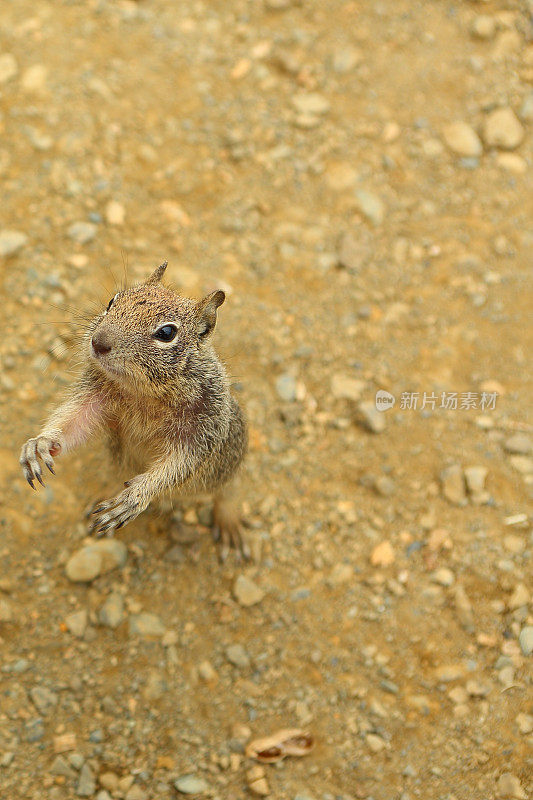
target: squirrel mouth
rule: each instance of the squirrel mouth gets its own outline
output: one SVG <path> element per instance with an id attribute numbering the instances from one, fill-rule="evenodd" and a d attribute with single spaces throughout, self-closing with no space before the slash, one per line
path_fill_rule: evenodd
<path id="1" fill-rule="evenodd" d="M 115 365 L 109 362 L 109 360 L 103 355 L 97 353 L 92 350 L 91 355 L 93 360 L 104 373 L 112 375 L 121 376 L 123 375 L 123 370 L 119 368 Z"/>

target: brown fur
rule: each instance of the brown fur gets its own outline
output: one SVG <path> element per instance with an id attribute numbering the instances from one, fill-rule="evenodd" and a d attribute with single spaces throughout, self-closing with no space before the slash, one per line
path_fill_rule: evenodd
<path id="1" fill-rule="evenodd" d="M 79 381 L 71 390 L 67 401 L 56 410 L 39 436 L 23 445 L 20 462 L 31 486 L 35 479 L 43 483 L 40 459 L 53 471 L 53 456 L 65 452 L 82 443 L 98 428 L 107 434 L 113 461 L 134 473 L 120 494 L 96 508 L 93 530 L 100 534 L 112 532 L 140 514 L 156 496 L 169 489 L 188 496 L 208 492 L 220 497 L 221 489 L 231 480 L 244 456 L 247 444 L 246 425 L 239 405 L 231 395 L 227 376 L 211 345 L 217 309 L 225 300 L 223 291 L 215 292 L 198 302 L 180 296 L 161 284 L 165 263 L 145 283 L 120 291 L 113 299 L 106 310 L 93 321 L 84 346 L 86 366 Z M 160 342 L 154 334 L 166 325 L 175 326 L 177 333 L 172 342 Z M 234 513 L 231 521 L 219 530 L 223 543 L 236 540 L 230 530 L 239 524 Z M 225 508 L 224 519 L 231 515 Z"/>

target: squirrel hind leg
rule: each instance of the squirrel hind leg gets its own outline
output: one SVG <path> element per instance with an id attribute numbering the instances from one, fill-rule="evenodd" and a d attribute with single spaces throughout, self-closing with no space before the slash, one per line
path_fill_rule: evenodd
<path id="1" fill-rule="evenodd" d="M 217 494 L 214 499 L 213 514 L 213 538 L 217 544 L 220 561 L 224 562 L 233 548 L 237 559 L 251 560 L 251 553 L 250 548 L 243 534 L 243 523 L 236 504 L 227 494 Z"/>

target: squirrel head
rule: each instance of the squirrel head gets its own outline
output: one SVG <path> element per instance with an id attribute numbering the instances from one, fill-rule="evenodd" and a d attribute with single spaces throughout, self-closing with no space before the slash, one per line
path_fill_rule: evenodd
<path id="1" fill-rule="evenodd" d="M 110 300 L 106 309 L 94 321 L 89 336 L 90 357 L 96 368 L 108 378 L 123 388 L 164 398 L 166 392 L 175 397 L 176 392 L 187 395 L 187 384 L 200 376 L 201 365 L 211 348 L 210 339 L 216 324 L 218 307 L 225 301 L 225 293 L 220 290 L 211 293 L 198 302 L 179 295 L 160 283 L 168 263 L 164 261 L 145 282 L 120 291 Z"/>

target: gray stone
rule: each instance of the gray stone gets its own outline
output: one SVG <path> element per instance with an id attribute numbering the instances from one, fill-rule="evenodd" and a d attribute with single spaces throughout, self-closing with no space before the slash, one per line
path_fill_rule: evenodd
<path id="1" fill-rule="evenodd" d="M 295 377 L 289 373 L 285 373 L 277 378 L 275 384 L 277 395 L 284 401 L 291 402 L 296 399 L 297 391 L 297 385 Z"/>
<path id="2" fill-rule="evenodd" d="M 506 439 L 504 443 L 504 448 L 507 452 L 512 454 L 527 455 L 533 450 L 533 444 L 530 438 L 524 434 L 518 433 Z"/>
<path id="3" fill-rule="evenodd" d="M 160 617 L 152 613 L 142 612 L 142 613 L 131 616 L 129 622 L 129 629 L 130 635 L 137 635 L 148 638 L 161 638 L 164 634 L 166 630 L 165 626 Z"/>
<path id="4" fill-rule="evenodd" d="M 445 497 L 449 502 L 455 505 L 462 506 L 466 505 L 466 497 L 465 482 L 462 468 L 458 465 L 452 465 L 442 471 L 440 477 L 442 486 L 442 490 Z"/>
<path id="5" fill-rule="evenodd" d="M 148 793 L 137 784 L 134 784 L 128 791 L 125 796 L 125 800 L 148 800 Z"/>
<path id="6" fill-rule="evenodd" d="M 90 582 L 100 574 L 102 567 L 102 557 L 100 553 L 88 547 L 75 552 L 66 563 L 65 570 L 68 579 L 74 582 Z"/>
<path id="7" fill-rule="evenodd" d="M 359 403 L 358 407 L 362 420 L 363 425 L 371 432 L 377 434 L 381 433 L 385 430 L 386 424 L 386 420 L 385 415 L 377 410 L 374 402 L 370 401 L 363 401 Z"/>
<path id="8" fill-rule="evenodd" d="M 207 792 L 209 788 L 207 782 L 201 777 L 192 774 L 188 774 L 179 777 L 174 781 L 174 785 L 178 792 L 189 795 L 200 794 Z"/>
<path id="9" fill-rule="evenodd" d="M 81 769 L 78 784 L 76 790 L 76 794 L 81 797 L 90 797 L 95 793 L 96 787 L 95 779 L 92 771 L 89 765 L 85 763 Z"/>
<path id="10" fill-rule="evenodd" d="M 124 600 L 121 594 L 114 592 L 108 596 L 98 613 L 99 622 L 103 625 L 115 629 L 120 625 L 124 618 Z"/>
<path id="11" fill-rule="evenodd" d="M 49 770 L 50 774 L 62 776 L 67 778 L 72 779 L 76 777 L 76 773 L 73 769 L 68 763 L 66 759 L 62 755 L 58 755 L 53 761 L 51 765 Z"/>
<path id="12" fill-rule="evenodd" d="M 334 71 L 339 74 L 347 74 L 356 67 L 363 61 L 363 54 L 361 50 L 352 46 L 345 46 L 337 49 L 333 55 L 332 66 Z"/>
<path id="13" fill-rule="evenodd" d="M 497 784 L 497 796 L 503 800 L 527 800 L 527 795 L 521 785 L 519 778 L 511 773 L 505 771 L 499 778 Z"/>
<path id="14" fill-rule="evenodd" d="M 92 223 L 81 221 L 72 224 L 68 229 L 68 237 L 78 243 L 83 244 L 87 244 L 95 238 L 97 231 L 97 226 Z"/>
<path id="15" fill-rule="evenodd" d="M 533 91 L 530 91 L 525 97 L 520 110 L 520 116 L 523 121 L 528 122 L 533 122 Z"/>
<path id="16" fill-rule="evenodd" d="M 13 230 L 5 229 L 0 232 L 0 257 L 8 257 L 16 254 L 27 242 L 28 238 L 25 233 Z"/>
<path id="17" fill-rule="evenodd" d="M 331 389 L 333 397 L 340 399 L 347 399 L 355 401 L 359 400 L 366 385 L 365 381 L 357 379 L 338 373 L 333 376 L 331 382 Z"/>
<path id="18" fill-rule="evenodd" d="M 316 93 L 300 93 L 292 97 L 292 104 L 293 106 L 299 114 L 306 115 L 318 116 L 326 114 L 330 108 L 330 103 L 323 95 Z"/>
<path id="19" fill-rule="evenodd" d="M 46 716 L 58 703 L 58 696 L 53 692 L 47 688 L 42 686 L 36 686 L 31 689 L 29 693 L 32 702 L 40 713 Z"/>
<path id="20" fill-rule="evenodd" d="M 229 662 L 235 666 L 241 668 L 246 668 L 250 666 L 250 658 L 244 647 L 240 644 L 229 645 L 225 650 L 225 655 Z"/>
<path id="21" fill-rule="evenodd" d="M 241 574 L 236 579 L 233 586 L 233 594 L 241 606 L 248 607 L 261 602 L 264 597 L 264 592 L 256 583 L 246 576 Z"/>
<path id="22" fill-rule="evenodd" d="M 88 612 L 83 608 L 82 610 L 69 614 L 65 619 L 65 623 L 69 631 L 75 636 L 82 639 L 87 628 L 88 618 Z"/>
<path id="23" fill-rule="evenodd" d="M 483 130 L 483 137 L 486 144 L 490 147 L 495 147 L 510 150 L 515 149 L 521 143 L 524 136 L 524 130 L 520 122 L 511 108 L 506 107 L 494 110 L 486 118 Z"/>
<path id="24" fill-rule="evenodd" d="M 443 133 L 444 139 L 447 145 L 452 152 L 458 155 L 466 157 L 477 157 L 481 155 L 482 151 L 482 144 L 477 134 L 471 126 L 462 121 L 456 121 L 447 125 L 444 129 Z"/>
<path id="25" fill-rule="evenodd" d="M 525 626 L 521 631 L 519 637 L 519 643 L 522 651 L 525 656 L 530 656 L 533 652 L 533 626 Z"/>
<path id="26" fill-rule="evenodd" d="M 455 581 L 455 577 L 453 573 L 450 569 L 444 567 L 435 571 L 431 576 L 431 580 L 436 583 L 442 586 L 447 587 L 451 586 Z"/>
<path id="27" fill-rule="evenodd" d="M 364 265 L 368 258 L 368 246 L 350 232 L 346 232 L 340 236 L 338 251 L 338 262 L 339 266 L 351 272 L 356 272 Z"/>
<path id="28" fill-rule="evenodd" d="M 209 661 L 205 660 L 198 665 L 198 673 L 201 679 L 207 683 L 214 683 L 218 681 L 218 674 Z"/>
<path id="29" fill-rule="evenodd" d="M 390 497 L 395 493 L 396 489 L 396 485 L 394 481 L 390 477 L 386 476 L 380 476 L 374 480 L 374 487 L 377 493 L 383 497 Z"/>
<path id="30" fill-rule="evenodd" d="M 127 549 L 123 542 L 117 539 L 102 539 L 84 547 L 80 550 L 75 552 L 67 562 L 65 569 L 68 578 L 74 582 L 89 582 L 98 576 L 125 565 L 127 558 Z"/>
<path id="31" fill-rule="evenodd" d="M 470 466 L 465 468 L 464 473 L 468 490 L 472 495 L 477 495 L 483 492 L 485 487 L 485 482 L 488 472 L 488 468 L 481 466 Z"/>
<path id="32" fill-rule="evenodd" d="M 85 758 L 81 753 L 77 752 L 71 752 L 68 757 L 69 763 L 78 771 L 80 771 L 82 767 L 85 762 Z"/>
<path id="33" fill-rule="evenodd" d="M 378 225 L 382 223 L 385 215 L 385 206 L 381 199 L 375 194 L 364 189 L 360 189 L 355 192 L 355 194 L 359 209 L 366 218 L 375 225 Z"/>
<path id="34" fill-rule="evenodd" d="M 492 39 L 496 30 L 496 20 L 494 16 L 480 14 L 475 16 L 472 22 L 470 30 L 473 37 L 483 40 Z"/>

